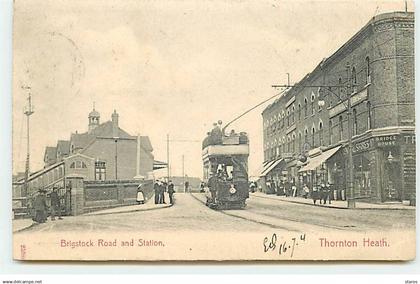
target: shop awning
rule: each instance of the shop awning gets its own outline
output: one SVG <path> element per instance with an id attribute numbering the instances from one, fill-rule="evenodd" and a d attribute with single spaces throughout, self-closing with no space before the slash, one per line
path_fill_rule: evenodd
<path id="1" fill-rule="evenodd" d="M 165 162 L 154 160 L 153 166 L 153 170 L 155 170 L 162 169 L 167 167 L 167 163 Z"/>
<path id="2" fill-rule="evenodd" d="M 307 164 L 301 168 L 298 172 L 301 172 L 310 171 L 314 170 L 331 157 L 341 148 L 341 145 L 336 147 L 321 153 L 321 154 L 312 158 L 310 158 L 308 164 Z"/>
<path id="3" fill-rule="evenodd" d="M 269 163 L 265 166 L 263 171 L 261 172 L 260 176 L 265 176 L 279 164 L 281 162 L 285 160 L 282 158 L 279 159 L 275 160 Z"/>

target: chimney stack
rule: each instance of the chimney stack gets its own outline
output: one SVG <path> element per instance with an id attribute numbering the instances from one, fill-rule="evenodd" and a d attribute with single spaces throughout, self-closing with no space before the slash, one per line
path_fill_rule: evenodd
<path id="1" fill-rule="evenodd" d="M 114 110 L 114 111 L 112 115 L 112 121 L 113 133 L 113 137 L 118 137 L 118 131 L 119 133 L 118 129 L 119 125 L 118 127 L 118 120 L 119 116 L 115 109 Z"/>

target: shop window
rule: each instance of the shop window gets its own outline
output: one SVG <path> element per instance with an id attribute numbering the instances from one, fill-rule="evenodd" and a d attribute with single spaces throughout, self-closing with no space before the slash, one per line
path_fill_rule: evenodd
<path id="1" fill-rule="evenodd" d="M 105 180 L 106 178 L 106 163 L 102 161 L 96 161 L 95 164 L 95 180 Z"/>
<path id="2" fill-rule="evenodd" d="M 367 152 L 366 154 L 358 155 L 354 157 L 354 192 L 356 197 L 372 197 L 372 186 L 373 184 L 371 171 L 373 167 L 372 162 L 369 158 L 370 156 Z"/>

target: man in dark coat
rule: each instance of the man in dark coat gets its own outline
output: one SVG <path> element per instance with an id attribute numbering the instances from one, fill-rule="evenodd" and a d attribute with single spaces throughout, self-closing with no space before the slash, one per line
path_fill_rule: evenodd
<path id="1" fill-rule="evenodd" d="M 170 204 L 174 204 L 173 194 L 175 193 L 174 186 L 174 185 L 170 179 L 168 186 L 168 191 L 170 202 Z"/>
<path id="2" fill-rule="evenodd" d="M 47 219 L 47 208 L 45 192 L 43 189 L 40 189 L 38 195 L 36 195 L 33 206 L 34 206 L 35 214 L 35 218 L 34 218 L 37 223 L 44 223 Z"/>
<path id="3" fill-rule="evenodd" d="M 154 184 L 154 190 L 155 204 L 159 204 L 160 200 L 160 187 L 158 181 L 158 179 Z"/>
<path id="4" fill-rule="evenodd" d="M 160 185 L 160 203 L 162 204 L 166 204 L 165 199 L 165 192 L 167 188 L 167 183 L 165 182 L 161 182 Z"/>
<path id="5" fill-rule="evenodd" d="M 54 221 L 57 212 L 58 218 L 60 220 L 62 220 L 61 213 L 61 207 L 60 200 L 59 196 L 57 192 L 57 187 L 55 186 L 54 185 L 53 190 L 50 195 L 51 207 L 51 221 Z"/>

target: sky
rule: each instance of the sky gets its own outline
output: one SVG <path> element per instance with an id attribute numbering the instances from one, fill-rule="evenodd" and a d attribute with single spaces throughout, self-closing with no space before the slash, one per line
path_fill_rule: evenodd
<path id="1" fill-rule="evenodd" d="M 324 58 L 329 56 L 367 23 L 373 16 L 387 12 L 405 10 L 404 1 L 287 1 L 262 0 L 226 1 L 221 0 L 205 1 L 179 0 L 134 1 L 16 0 L 14 10 L 13 53 L 13 173 L 24 170 L 26 154 L 26 122 L 23 112 L 28 92 L 21 86 L 30 86 L 35 110 L 30 122 L 31 130 L 30 136 L 31 172 L 43 168 L 44 146 L 55 146 L 58 139 L 69 139 L 72 132 L 86 132 L 88 125 L 88 115 L 94 103 L 101 116 L 101 123 L 110 120 L 114 108 L 119 114 L 120 127 L 133 135 L 139 134 L 150 136 L 156 160 L 166 161 L 166 135 L 170 135 L 170 153 L 171 175 L 182 175 L 182 156 L 184 156 L 184 173 L 190 176 L 202 176 L 201 142 L 215 121 L 221 120 L 225 123 L 278 92 L 270 85 L 287 83 L 286 73 L 290 73 L 291 83 L 296 83 L 314 68 Z M 249 170 L 251 175 L 255 175 L 263 160 L 261 111 L 271 102 L 267 102 L 230 126 L 238 132 L 246 131 L 250 138 Z M 413 11 L 413 3 L 408 1 L 408 10 Z"/>

